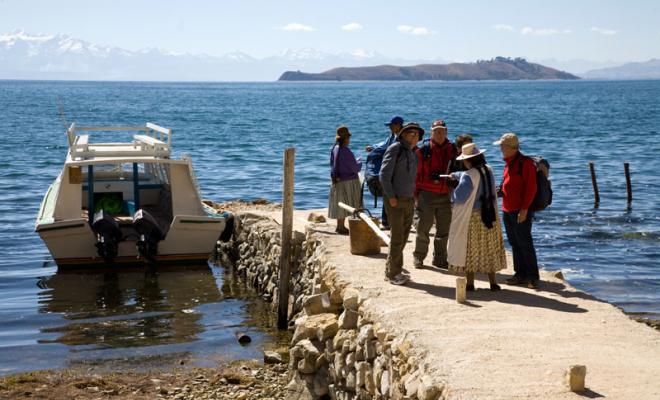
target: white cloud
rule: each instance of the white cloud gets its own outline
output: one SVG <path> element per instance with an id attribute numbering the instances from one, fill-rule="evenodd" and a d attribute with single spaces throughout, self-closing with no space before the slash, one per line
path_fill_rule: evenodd
<path id="1" fill-rule="evenodd" d="M 310 32 L 315 30 L 313 27 L 299 23 L 289 23 L 281 28 L 282 30 L 287 31 L 305 31 Z"/>
<path id="2" fill-rule="evenodd" d="M 573 32 L 567 29 L 563 30 L 556 29 L 552 28 L 543 28 L 535 29 L 531 27 L 524 27 L 520 30 L 522 35 L 527 35 L 546 36 L 560 34 L 570 34 Z"/>
<path id="3" fill-rule="evenodd" d="M 493 25 L 493 29 L 494 29 L 497 31 L 511 32 L 515 31 L 515 28 L 513 26 L 505 24 L 495 24 L 497 25 Z"/>
<path id="4" fill-rule="evenodd" d="M 363 27 L 362 25 L 356 22 L 352 22 L 342 26 L 341 25 L 341 29 L 345 31 L 357 31 L 362 29 Z"/>
<path id="5" fill-rule="evenodd" d="M 590 30 L 593 32 L 599 33 L 599 34 L 611 36 L 612 35 L 616 35 L 618 32 L 615 30 L 607 29 L 596 27 L 592 27 Z"/>
<path id="6" fill-rule="evenodd" d="M 416 27 L 407 25 L 399 25 L 396 29 L 400 32 L 406 34 L 421 36 L 433 35 L 438 32 L 430 30 L 428 28 L 421 26 Z"/>

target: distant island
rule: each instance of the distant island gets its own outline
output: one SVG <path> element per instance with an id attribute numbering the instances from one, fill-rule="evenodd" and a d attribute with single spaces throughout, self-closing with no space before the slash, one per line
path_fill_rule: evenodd
<path id="1" fill-rule="evenodd" d="M 413 66 L 400 66 L 388 65 L 348 68 L 344 67 L 336 68 L 320 73 L 307 73 L 299 71 L 286 71 L 280 76 L 279 81 L 401 81 L 413 81 L 436 80 L 449 81 L 472 80 L 575 80 L 581 78 L 571 74 L 538 64 L 528 62 L 523 58 L 513 58 L 497 57 L 490 60 L 482 60 L 472 63 L 430 64 L 425 64 Z"/>

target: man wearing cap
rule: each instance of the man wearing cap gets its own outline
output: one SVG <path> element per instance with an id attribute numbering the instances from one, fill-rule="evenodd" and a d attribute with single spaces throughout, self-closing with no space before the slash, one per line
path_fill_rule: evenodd
<path id="1" fill-rule="evenodd" d="M 518 137 L 513 133 L 505 133 L 495 144 L 500 146 L 505 163 L 501 188 L 503 217 L 507 238 L 512 248 L 515 275 L 505 282 L 514 285 L 527 284 L 529 288 L 538 289 L 539 274 L 536 253 L 532 237 L 532 229 L 533 211 L 529 209 L 532 204 L 537 190 L 536 173 L 536 167 L 531 158 L 525 156 L 520 152 Z"/>
<path id="2" fill-rule="evenodd" d="M 380 181 L 384 195 L 384 203 L 390 226 L 390 242 L 386 266 L 386 279 L 391 283 L 397 285 L 405 284 L 410 278 L 403 272 L 403 251 L 411 229 L 414 210 L 414 202 L 413 197 L 414 193 L 418 159 L 414 151 L 415 144 L 423 137 L 424 131 L 417 123 L 409 123 L 402 128 L 396 142 L 386 150 L 380 172 Z"/>
<path id="3" fill-rule="evenodd" d="M 386 151 L 396 140 L 397 136 L 401 130 L 404 122 L 403 118 L 399 116 L 394 116 L 389 122 L 384 124 L 390 128 L 390 134 L 386 140 L 378 144 L 371 146 L 367 145 L 365 149 L 368 153 L 366 161 L 366 179 L 370 191 L 374 196 L 378 195 L 382 195 L 382 188 L 379 181 L 379 176 L 384 155 Z M 389 226 L 386 211 L 385 204 L 383 204 L 382 215 L 381 221 L 384 228 L 388 230 Z"/>
<path id="4" fill-rule="evenodd" d="M 447 243 L 452 213 L 449 195 L 450 189 L 447 178 L 441 175 L 448 175 L 457 155 L 456 147 L 447 138 L 447 128 L 444 120 L 436 120 L 432 123 L 430 140 L 425 142 L 416 152 L 418 159 L 415 189 L 417 208 L 419 218 L 414 255 L 414 268 L 423 268 L 423 262 L 427 254 L 430 241 L 429 232 L 435 221 L 436 229 L 434 240 L 433 265 L 439 268 L 447 268 Z"/>

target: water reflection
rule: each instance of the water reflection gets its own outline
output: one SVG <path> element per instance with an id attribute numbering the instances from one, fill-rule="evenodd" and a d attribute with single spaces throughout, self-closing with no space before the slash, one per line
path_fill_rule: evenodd
<path id="1" fill-rule="evenodd" d="M 61 313 L 63 317 L 71 322 L 64 325 L 42 329 L 42 333 L 57 333 L 57 339 L 39 339 L 39 343 L 60 343 L 72 346 L 87 345 L 86 349 L 102 347 L 130 347 L 176 343 L 196 340 L 198 334 L 205 330 L 200 321 L 203 316 L 193 310 L 198 305 L 222 301 L 222 296 L 210 267 L 206 265 L 201 267 L 170 270 L 91 273 L 58 273 L 41 281 L 41 285 L 46 288 L 40 295 L 40 313 Z"/>
<path id="2" fill-rule="evenodd" d="M 0 375 L 38 369 L 70 367 L 81 367 L 107 370 L 134 369 L 165 369 L 180 365 L 213 366 L 235 359 L 261 359 L 263 348 L 273 348 L 289 342 L 288 332 L 277 333 L 270 304 L 263 301 L 239 279 L 220 266 L 210 264 L 200 266 L 159 268 L 155 271 L 140 269 L 115 271 L 79 272 L 55 272 L 36 281 L 34 276 L 0 278 L 0 284 L 7 300 L 0 311 L 3 333 L 0 343 Z M 234 337 L 237 331 L 248 333 L 253 340 L 248 346 L 241 346 Z M 16 290 L 25 290 L 28 281 L 35 292 L 22 297 Z M 30 299 L 37 299 L 36 308 Z"/>

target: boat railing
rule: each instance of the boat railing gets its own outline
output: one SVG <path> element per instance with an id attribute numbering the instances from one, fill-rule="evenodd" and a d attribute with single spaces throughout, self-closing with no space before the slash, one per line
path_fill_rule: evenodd
<path id="1" fill-rule="evenodd" d="M 67 130 L 67 136 L 72 158 L 75 159 L 93 157 L 100 157 L 128 155 L 149 155 L 157 157 L 169 157 L 172 138 L 172 130 L 152 123 L 146 123 L 145 125 L 131 126 L 78 126 L 73 122 Z M 131 143 L 90 143 L 88 132 L 136 132 Z"/>

